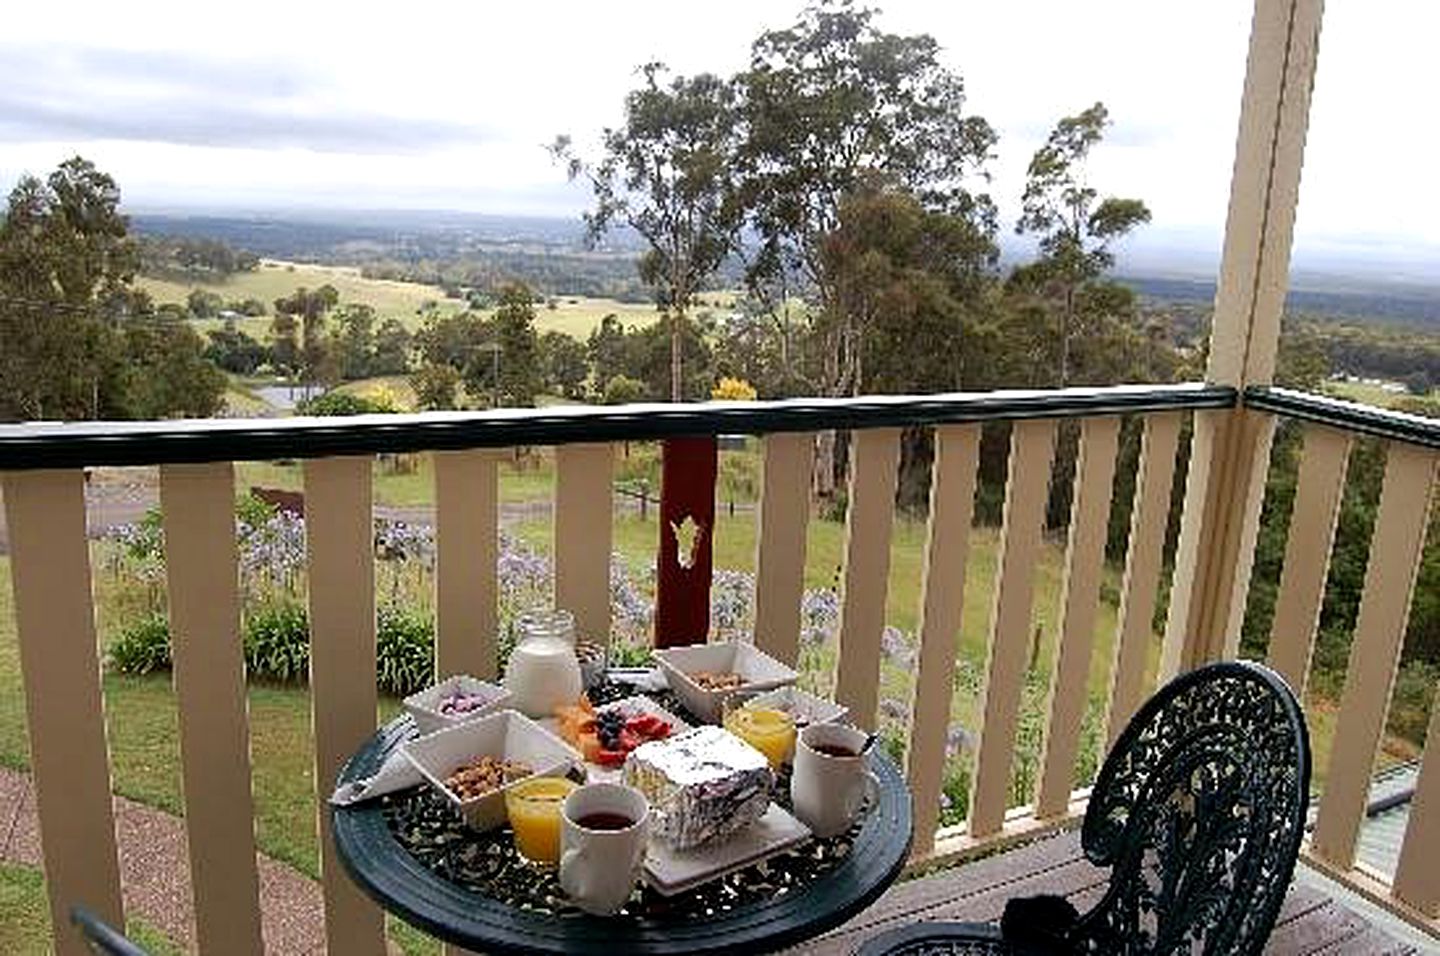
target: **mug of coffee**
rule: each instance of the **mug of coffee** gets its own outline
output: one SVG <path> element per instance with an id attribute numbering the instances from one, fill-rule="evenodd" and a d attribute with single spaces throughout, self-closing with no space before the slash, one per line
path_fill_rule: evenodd
<path id="1" fill-rule="evenodd" d="M 796 746 L 791 783 L 791 795 L 794 815 L 818 837 L 834 836 L 848 829 L 868 798 L 873 801 L 878 793 L 878 780 L 865 766 L 864 750 L 868 737 L 864 732 L 853 727 L 836 724 L 811 724 L 800 731 Z"/>
<path id="2" fill-rule="evenodd" d="M 640 873 L 649 833 L 649 806 L 644 795 L 634 788 L 614 783 L 595 783 L 579 787 L 566 797 L 561 810 L 561 846 L 559 878 L 562 889 L 581 910 L 597 915 L 610 915 L 620 910 L 629 899 Z"/>

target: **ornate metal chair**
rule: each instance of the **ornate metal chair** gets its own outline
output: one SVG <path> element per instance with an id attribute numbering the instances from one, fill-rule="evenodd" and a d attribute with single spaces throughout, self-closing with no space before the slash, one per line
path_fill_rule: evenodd
<path id="1" fill-rule="evenodd" d="M 920 923 L 895 929 L 871 939 L 858 950 L 859 956 L 932 956 L 991 953 L 1150 954 L 1258 954 L 1265 944 L 1290 883 L 1304 831 L 1311 764 L 1307 729 L 1294 695 L 1281 677 L 1259 664 L 1233 661 L 1207 665 L 1174 679 L 1139 710 L 1114 745 L 1093 788 L 1082 828 L 1082 849 L 1091 863 L 1112 868 L 1108 888 L 1100 903 L 1082 916 L 1060 898 L 1046 897 L 1010 901 L 1002 924 Z"/>

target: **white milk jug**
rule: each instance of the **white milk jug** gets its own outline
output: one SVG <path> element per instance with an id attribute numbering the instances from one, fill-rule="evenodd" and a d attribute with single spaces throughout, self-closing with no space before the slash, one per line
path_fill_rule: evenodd
<path id="1" fill-rule="evenodd" d="M 582 691 L 582 674 L 575 650 L 574 618 L 567 610 L 553 610 L 524 613 L 517 621 L 518 640 L 508 663 L 504 683 L 512 695 L 513 706 L 532 718 L 551 717 L 559 706 L 575 703 Z"/>

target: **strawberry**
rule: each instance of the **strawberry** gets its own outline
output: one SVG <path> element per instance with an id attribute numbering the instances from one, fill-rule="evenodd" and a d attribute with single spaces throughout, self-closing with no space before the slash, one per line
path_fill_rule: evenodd
<path id="1" fill-rule="evenodd" d="M 618 766 L 623 764 L 627 755 L 623 750 L 602 749 L 598 751 L 595 758 L 595 762 L 601 765 L 608 766 Z"/>

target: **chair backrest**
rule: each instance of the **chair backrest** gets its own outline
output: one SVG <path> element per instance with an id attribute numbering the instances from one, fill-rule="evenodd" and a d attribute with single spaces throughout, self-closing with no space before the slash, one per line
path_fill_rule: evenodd
<path id="1" fill-rule="evenodd" d="M 1104 899 L 1075 926 L 1079 951 L 1124 954 L 1259 954 L 1269 934 L 1290 883 L 1304 831 L 1311 768 L 1308 732 L 1295 697 L 1281 676 L 1256 663 L 1230 661 L 1201 667 L 1171 681 L 1140 709 L 1115 743 L 1092 790 L 1081 836 L 1085 853 L 1092 862 L 1113 868 Z"/>

